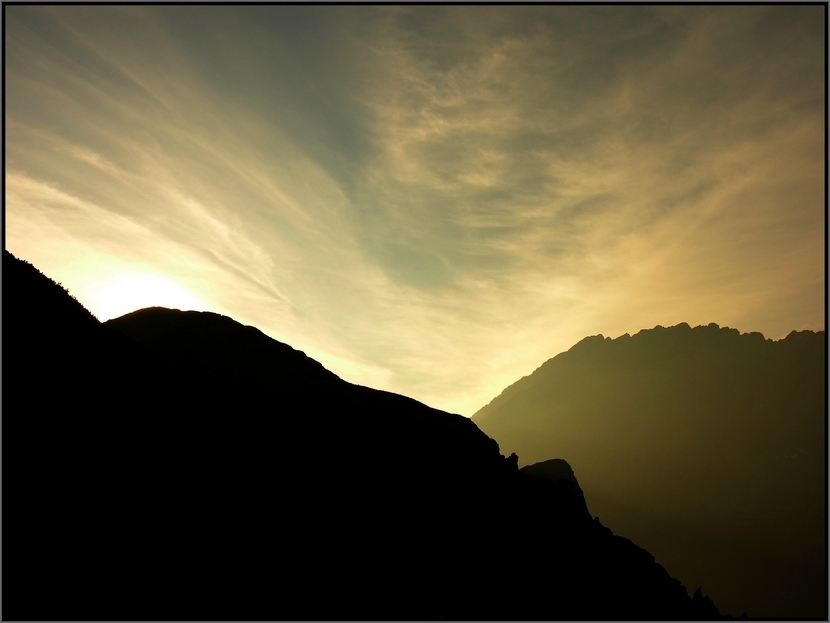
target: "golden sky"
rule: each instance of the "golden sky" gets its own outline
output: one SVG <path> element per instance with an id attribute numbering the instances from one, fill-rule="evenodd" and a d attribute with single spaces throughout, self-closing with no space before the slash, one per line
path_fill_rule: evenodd
<path id="1" fill-rule="evenodd" d="M 619 335 L 658 325 L 719 323 L 779 340 L 793 329 L 824 329 L 825 6 L 533 6 L 529 7 L 39 6 L 6 6 L 5 10 L 6 248 L 61 283 L 102 320 L 150 305 L 217 311 L 308 353 L 346 380 L 404 394 L 439 408 L 469 416 L 513 382 L 589 334 Z"/>

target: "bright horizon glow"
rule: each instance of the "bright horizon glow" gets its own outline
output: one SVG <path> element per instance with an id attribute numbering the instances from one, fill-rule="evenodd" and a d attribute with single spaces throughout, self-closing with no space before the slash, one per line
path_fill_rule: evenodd
<path id="1" fill-rule="evenodd" d="M 209 307 L 204 300 L 169 278 L 147 273 L 135 273 L 119 272 L 107 279 L 99 281 L 89 286 L 86 301 L 91 312 L 102 322 L 144 308 L 156 306 L 182 310 L 206 311 Z"/>

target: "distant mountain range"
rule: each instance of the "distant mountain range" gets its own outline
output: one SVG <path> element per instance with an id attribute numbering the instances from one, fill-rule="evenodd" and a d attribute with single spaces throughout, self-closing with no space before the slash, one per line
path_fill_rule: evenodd
<path id="1" fill-rule="evenodd" d="M 412 399 L 347 383 L 302 353 L 221 315 L 151 308 L 101 324 L 62 288 L 25 263 L 3 252 L 3 292 L 3 588 L 3 620 L 555 619 L 700 619 L 720 616 L 712 602 L 697 591 L 693 597 L 646 551 L 592 519 L 573 471 L 562 462 L 537 474 L 518 469 L 517 456 L 504 457 L 497 444 L 467 418 L 434 410 Z"/>
<path id="2" fill-rule="evenodd" d="M 613 339 L 597 336 L 586 338 L 509 387 L 472 417 L 507 452 L 517 452 L 524 464 L 565 456 L 582 483 L 589 510 L 610 527 L 645 547 L 688 586 L 704 585 L 720 608 L 756 617 L 827 618 L 826 415 L 827 366 L 825 332 L 794 331 L 780 341 L 767 340 L 759 333 L 740 334 L 736 329 L 682 324 L 671 328 L 658 327 Z"/>

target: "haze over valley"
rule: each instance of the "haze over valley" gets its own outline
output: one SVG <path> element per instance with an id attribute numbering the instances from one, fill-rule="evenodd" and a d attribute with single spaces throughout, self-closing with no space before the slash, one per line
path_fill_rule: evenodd
<path id="1" fill-rule="evenodd" d="M 687 586 L 704 585 L 718 606 L 732 612 L 747 611 L 752 617 L 823 617 L 827 604 L 826 577 L 826 333 L 794 332 L 778 342 L 713 324 L 691 328 L 686 323 L 673 327 L 657 327 L 617 338 L 588 337 L 509 387 L 472 417 L 480 428 L 499 442 L 503 452 L 517 452 L 522 466 L 558 456 L 567 459 L 585 490 L 588 508 L 611 528 L 645 547 Z"/>

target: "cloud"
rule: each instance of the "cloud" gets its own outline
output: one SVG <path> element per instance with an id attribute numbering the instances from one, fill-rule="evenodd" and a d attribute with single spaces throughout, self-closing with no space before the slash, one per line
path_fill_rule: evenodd
<path id="1" fill-rule="evenodd" d="M 349 380 L 403 393 L 468 416 L 507 385 L 586 335 L 631 333 L 658 324 L 719 322 L 781 338 L 793 328 L 823 328 L 824 35 L 818 7 L 206 7 L 9 7 L 7 11 L 7 240 L 26 260 L 42 259 L 47 274 L 73 272 L 80 283 L 109 261 L 178 278 L 209 305 L 304 350 Z"/>

